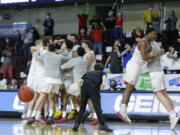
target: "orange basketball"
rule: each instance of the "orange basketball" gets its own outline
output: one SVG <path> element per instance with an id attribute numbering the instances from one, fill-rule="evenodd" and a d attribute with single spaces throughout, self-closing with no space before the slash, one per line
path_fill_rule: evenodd
<path id="1" fill-rule="evenodd" d="M 33 99 L 34 95 L 34 93 L 30 87 L 24 86 L 25 87 L 21 87 L 18 92 L 18 96 L 21 101 L 26 103 L 31 101 Z"/>

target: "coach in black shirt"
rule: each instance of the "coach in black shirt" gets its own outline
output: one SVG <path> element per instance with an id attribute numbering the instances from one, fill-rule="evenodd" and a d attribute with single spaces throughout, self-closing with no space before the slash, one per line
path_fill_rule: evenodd
<path id="1" fill-rule="evenodd" d="M 103 71 L 103 65 L 101 64 L 96 64 L 94 67 L 95 70 L 93 71 L 91 71 L 85 74 L 82 78 L 81 94 L 80 109 L 78 116 L 78 118 L 75 123 L 73 129 L 73 131 L 77 131 L 82 121 L 82 118 L 86 108 L 87 102 L 89 98 L 92 100 L 94 107 L 95 110 L 98 117 L 98 119 L 100 123 L 99 129 L 108 132 L 112 132 L 112 130 L 108 128 L 107 123 L 106 125 L 102 115 L 101 103 L 100 98 L 101 100 L 100 91 L 101 83 L 103 88 L 105 85 L 106 78 L 106 74 Z"/>

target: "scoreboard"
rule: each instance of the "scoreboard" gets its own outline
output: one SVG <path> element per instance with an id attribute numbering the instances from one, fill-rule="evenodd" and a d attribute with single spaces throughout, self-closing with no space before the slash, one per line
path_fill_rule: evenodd
<path id="1" fill-rule="evenodd" d="M 78 2 L 80 0 L 0 0 L 0 5 L 5 5 L 14 4 L 12 5 L 17 4 L 28 4 L 37 3 L 41 3 L 56 2 L 76 2 L 74 1 Z"/>

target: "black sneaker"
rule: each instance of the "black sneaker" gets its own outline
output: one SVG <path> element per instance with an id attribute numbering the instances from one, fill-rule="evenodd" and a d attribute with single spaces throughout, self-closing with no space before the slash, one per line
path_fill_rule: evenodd
<path id="1" fill-rule="evenodd" d="M 78 131 L 79 125 L 81 125 L 77 122 L 75 122 L 73 129 L 73 131 Z"/>
<path id="2" fill-rule="evenodd" d="M 47 125 L 48 123 L 48 125 L 53 123 L 54 121 L 55 120 L 51 117 L 49 117 L 46 122 Z"/>
<path id="3" fill-rule="evenodd" d="M 34 123 L 35 121 L 35 117 L 32 117 L 28 120 L 27 125 L 30 125 Z"/>
<path id="4" fill-rule="evenodd" d="M 106 132 L 113 132 L 113 130 L 109 128 L 107 124 L 103 125 L 104 126 L 100 125 L 99 127 L 99 130 L 102 130 Z"/>

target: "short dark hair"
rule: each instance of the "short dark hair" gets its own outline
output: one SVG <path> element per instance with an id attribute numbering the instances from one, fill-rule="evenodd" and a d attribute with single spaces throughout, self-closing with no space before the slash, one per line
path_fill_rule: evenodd
<path id="1" fill-rule="evenodd" d="M 43 46 L 46 47 L 48 46 L 50 42 L 49 41 L 47 38 L 44 38 L 42 41 Z"/>
<path id="2" fill-rule="evenodd" d="M 51 13 L 46 13 L 46 15 L 51 16 Z"/>
<path id="3" fill-rule="evenodd" d="M 96 63 L 94 67 L 95 70 L 98 70 L 103 71 L 104 69 L 104 68 L 103 64 L 100 63 Z"/>
<path id="4" fill-rule="evenodd" d="M 78 56 L 84 56 L 85 53 L 85 49 L 82 47 L 78 47 L 77 52 Z"/>
<path id="5" fill-rule="evenodd" d="M 72 49 L 73 47 L 73 42 L 67 39 L 65 39 L 65 43 L 67 47 L 67 49 Z"/>
<path id="6" fill-rule="evenodd" d="M 49 44 L 48 45 L 48 49 L 50 52 L 54 52 L 56 48 L 56 45 L 51 43 Z"/>
<path id="7" fill-rule="evenodd" d="M 81 43 L 82 45 L 84 43 L 88 45 L 88 48 L 92 49 L 92 44 L 90 40 L 82 40 Z"/>
<path id="8" fill-rule="evenodd" d="M 156 30 L 152 28 L 148 28 L 146 31 L 146 35 Z"/>
<path id="9" fill-rule="evenodd" d="M 69 36 L 72 36 L 76 38 L 77 41 L 78 38 L 76 34 L 72 34 Z"/>

